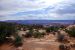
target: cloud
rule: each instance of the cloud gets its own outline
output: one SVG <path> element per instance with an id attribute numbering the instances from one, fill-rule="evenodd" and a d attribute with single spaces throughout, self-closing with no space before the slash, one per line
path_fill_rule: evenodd
<path id="1" fill-rule="evenodd" d="M 35 20 L 36 18 L 36 20 L 40 19 L 41 20 L 45 19 L 50 20 L 75 20 L 75 14 L 74 16 L 75 12 L 75 1 L 73 0 L 55 0 L 57 1 L 53 0 L 49 1 L 51 0 L 1 0 L 0 3 L 0 20 Z"/>
<path id="2" fill-rule="evenodd" d="M 55 12 L 61 14 L 66 14 L 71 13 L 75 13 L 75 4 L 64 4 L 66 5 L 63 4 L 61 5 L 57 7 L 56 6 Z"/>

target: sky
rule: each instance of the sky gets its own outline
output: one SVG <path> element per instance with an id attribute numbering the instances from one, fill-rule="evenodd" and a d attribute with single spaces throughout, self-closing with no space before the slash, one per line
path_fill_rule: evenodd
<path id="1" fill-rule="evenodd" d="M 75 20 L 75 0 L 0 0 L 0 21 L 11 20 Z"/>

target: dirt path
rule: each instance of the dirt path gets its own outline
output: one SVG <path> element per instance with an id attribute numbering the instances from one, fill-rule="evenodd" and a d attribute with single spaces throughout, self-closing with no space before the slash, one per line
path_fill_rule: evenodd
<path id="1" fill-rule="evenodd" d="M 15 46 L 14 48 L 11 44 L 4 44 L 0 46 L 0 50 L 15 50 Z"/>
<path id="2" fill-rule="evenodd" d="M 41 39 L 29 39 L 25 40 L 24 45 L 23 46 L 24 50 L 58 50 L 59 43 L 57 42 L 55 42 L 55 37 L 51 34 L 52 35 L 48 35 Z"/>
<path id="3" fill-rule="evenodd" d="M 44 38 L 38 39 L 32 38 L 24 39 L 23 46 L 22 46 L 24 50 L 59 50 L 58 45 L 59 47 L 60 43 L 55 41 L 56 40 L 56 36 L 55 36 L 51 34 L 50 35 L 46 35 Z M 9 44 L 5 44 L 1 46 L 0 45 L 0 50 L 14 50 L 17 49 Z M 74 50 L 75 50 L 75 49 L 71 49 Z"/>

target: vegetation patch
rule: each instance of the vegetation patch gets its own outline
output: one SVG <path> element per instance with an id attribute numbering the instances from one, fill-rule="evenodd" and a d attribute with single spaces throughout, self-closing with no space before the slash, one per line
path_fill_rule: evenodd
<path id="1" fill-rule="evenodd" d="M 70 35 L 68 36 L 75 37 L 75 27 L 70 27 L 72 28 L 66 29 L 64 30 Z"/>

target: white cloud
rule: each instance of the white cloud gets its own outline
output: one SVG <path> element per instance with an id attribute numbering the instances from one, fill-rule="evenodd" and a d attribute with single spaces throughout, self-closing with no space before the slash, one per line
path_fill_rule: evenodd
<path id="1" fill-rule="evenodd" d="M 58 18 L 62 19 L 66 18 L 64 19 L 70 19 L 66 16 L 68 16 L 73 19 L 75 15 L 73 14 L 61 14 L 57 12 L 64 9 L 68 6 L 73 6 L 70 4 L 74 4 L 75 3 L 74 0 L 0 0 L 0 20 L 21 20 L 34 19 L 60 19 Z M 33 13 L 33 12 L 30 14 L 25 14 L 18 16 L 11 16 L 11 15 L 22 12 L 26 12 L 33 11 L 38 12 L 35 10 L 38 10 L 39 11 L 48 7 L 51 7 L 49 6 L 54 7 L 53 9 L 49 9 L 47 13 L 45 13 L 45 10 L 43 14 L 39 13 L 38 15 Z M 4 17 L 3 18 L 3 16 L 4 16 Z"/>
<path id="2" fill-rule="evenodd" d="M 7 13 L 5 14 L 9 14 L 12 13 L 12 14 L 16 12 L 29 11 L 31 11 L 39 9 L 45 8 L 51 5 L 52 6 L 54 4 L 59 2 L 60 1 L 62 0 L 55 0 L 57 1 L 53 0 L 49 1 L 51 0 L 38 0 L 34 1 L 22 0 L 1 0 L 0 3 L 0 8 L 1 6 L 3 10 L 0 10 L 2 12 L 4 12 L 4 15 L 6 11 Z"/>

